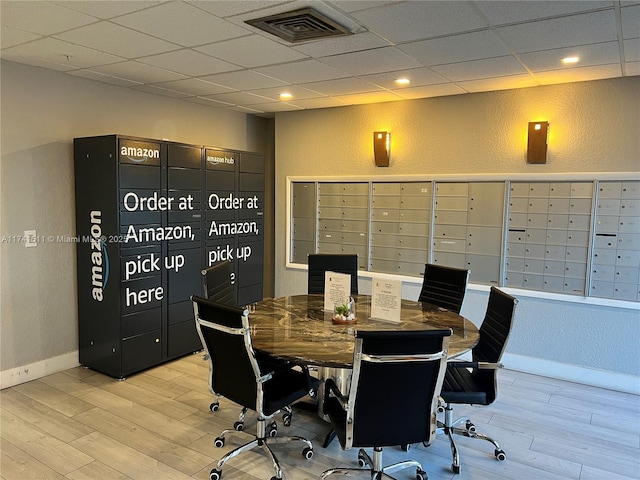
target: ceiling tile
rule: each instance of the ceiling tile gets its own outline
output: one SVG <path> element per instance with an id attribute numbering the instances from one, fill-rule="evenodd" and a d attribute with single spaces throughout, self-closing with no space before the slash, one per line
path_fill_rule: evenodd
<path id="1" fill-rule="evenodd" d="M 263 89 L 251 90 L 250 93 L 262 96 L 270 99 L 273 101 L 281 101 L 280 94 L 285 92 L 292 95 L 292 100 L 285 100 L 289 103 L 295 103 L 295 100 L 300 99 L 307 99 L 321 97 L 323 94 L 298 86 L 288 85 L 286 86 Z"/>
<path id="2" fill-rule="evenodd" d="M 583 0 L 555 0 L 539 1 L 535 0 L 519 1 L 487 1 L 486 0 L 473 2 L 478 7 L 494 26 L 529 21 L 541 18 L 545 18 L 564 15 L 612 6 L 611 0 L 607 1 Z"/>
<path id="3" fill-rule="evenodd" d="M 370 32 L 364 32 L 342 37 L 324 39 L 293 46 L 294 49 L 312 57 L 321 57 L 371 49 L 388 46 L 388 42 Z"/>
<path id="4" fill-rule="evenodd" d="M 379 74 L 367 75 L 361 77 L 362 79 L 370 82 L 383 88 L 389 89 L 406 88 L 434 84 L 445 83 L 447 80 L 436 72 L 425 67 L 421 68 L 396 71 Z M 410 84 L 406 87 L 399 87 L 394 81 L 399 78 L 406 78 L 410 80 Z"/>
<path id="5" fill-rule="evenodd" d="M 217 101 L 213 99 L 200 97 L 188 97 L 183 100 L 210 106 L 217 107 L 224 107 L 236 105 L 231 103 Z"/>
<path id="6" fill-rule="evenodd" d="M 365 92 L 380 91 L 381 89 L 375 85 L 355 77 L 346 78 L 319 82 L 312 82 L 304 84 L 303 86 L 309 89 L 323 93 L 327 95 L 340 95 L 351 94 L 359 92 Z"/>
<path id="7" fill-rule="evenodd" d="M 178 72 L 192 76 L 200 76 L 226 72 L 240 69 L 240 67 L 193 50 L 189 49 L 185 49 L 137 59 L 139 62 Z"/>
<path id="8" fill-rule="evenodd" d="M 640 61 L 640 39 L 634 39 L 630 40 L 626 40 L 623 42 L 624 50 L 624 58 L 626 62 Z"/>
<path id="9" fill-rule="evenodd" d="M 4 49 L 18 45 L 27 42 L 35 40 L 43 36 L 36 34 L 13 28 L 2 25 L 0 32 L 0 47 Z"/>
<path id="10" fill-rule="evenodd" d="M 526 73 L 523 67 L 511 56 L 506 56 L 497 58 L 478 60 L 433 67 L 431 68 L 448 79 L 455 82 L 507 76 Z"/>
<path id="11" fill-rule="evenodd" d="M 354 53 L 345 54 L 322 58 L 321 61 L 346 72 L 356 75 L 361 75 L 394 71 L 399 70 L 420 67 L 420 63 L 403 52 L 394 47 L 386 47 L 377 49 Z"/>
<path id="12" fill-rule="evenodd" d="M 272 103 L 260 104 L 252 105 L 252 107 L 261 110 L 265 112 L 275 112 L 290 111 L 303 110 L 303 108 L 287 102 L 274 102 Z"/>
<path id="13" fill-rule="evenodd" d="M 619 63 L 612 65 L 607 65 L 551 71 L 541 72 L 533 74 L 534 79 L 541 84 L 554 84 L 585 81 L 617 77 L 621 76 L 621 67 Z"/>
<path id="14" fill-rule="evenodd" d="M 393 90 L 395 94 L 405 99 L 415 99 L 462 94 L 467 93 L 455 84 L 448 83 L 444 83 L 446 84 L 423 86 L 406 88 Z"/>
<path id="15" fill-rule="evenodd" d="M 424 65 L 428 66 L 472 60 L 503 56 L 510 53 L 496 35 L 488 30 L 464 34 L 456 35 L 435 39 L 421 41 L 400 45 L 399 48 L 419 61 Z"/>
<path id="16" fill-rule="evenodd" d="M 177 49 L 176 45 L 108 22 L 102 22 L 63 33 L 55 36 L 60 39 L 112 54 L 131 59 L 165 52 Z"/>
<path id="17" fill-rule="evenodd" d="M 347 73 L 313 59 L 309 59 L 285 64 L 255 68 L 255 71 L 281 80 L 290 83 L 303 83 L 333 79 L 342 78 L 349 76 Z"/>
<path id="18" fill-rule="evenodd" d="M 132 81 L 115 77 L 100 73 L 89 70 L 74 70 L 76 71 L 67 72 L 71 75 L 98 81 L 106 83 L 119 86 L 128 87 L 141 84 L 138 82 Z"/>
<path id="19" fill-rule="evenodd" d="M 275 4 L 282 3 L 289 3 L 290 0 L 285 0 L 280 2 L 272 0 L 248 0 L 243 1 L 239 0 L 217 0 L 213 1 L 209 0 L 194 0 L 186 2 L 192 5 L 216 15 L 217 16 L 222 18 L 230 16 L 237 15 L 262 9 L 262 8 L 271 7 Z"/>
<path id="20" fill-rule="evenodd" d="M 620 9 L 621 13 L 622 29 L 623 39 L 640 38 L 640 5 L 636 6 L 626 7 Z"/>
<path id="21" fill-rule="evenodd" d="M 238 105 L 253 105 L 261 103 L 268 103 L 271 99 L 245 92 L 230 92 L 228 93 L 218 94 L 205 96 L 205 98 L 213 99 L 219 101 L 230 103 Z"/>
<path id="22" fill-rule="evenodd" d="M 2 24 L 11 26 L 15 28 L 33 33 L 44 35 L 48 35 L 83 26 L 97 21 L 96 18 L 55 5 L 48 2 L 40 1 L 0 1 L 1 8 Z"/>
<path id="23" fill-rule="evenodd" d="M 189 95 L 184 95 L 184 93 L 159 87 L 155 85 L 139 85 L 131 87 L 132 89 L 163 96 L 175 98 L 183 98 Z"/>
<path id="24" fill-rule="evenodd" d="M 249 68 L 271 64 L 288 62 L 308 58 L 305 55 L 259 35 L 251 35 L 249 36 L 230 40 L 196 48 L 199 51 L 211 56 L 239 65 Z"/>
<path id="25" fill-rule="evenodd" d="M 169 2 L 155 7 L 116 18 L 114 22 L 156 37 L 162 38 L 182 46 L 192 46 L 205 44 L 248 34 L 248 30 L 242 28 L 218 18 L 188 4 L 180 2 Z"/>
<path id="26" fill-rule="evenodd" d="M 124 1 L 102 0 L 72 0 L 70 1 L 55 1 L 51 3 L 73 10 L 87 14 L 102 19 L 107 19 L 144 9 L 160 4 L 164 0 L 146 0 L 136 1 L 130 0 Z"/>
<path id="27" fill-rule="evenodd" d="M 295 100 L 291 102 L 291 103 L 302 108 L 309 109 L 334 107 L 341 106 L 347 105 L 334 97 L 318 97 L 320 98 Z"/>
<path id="28" fill-rule="evenodd" d="M 521 53 L 593 43 L 599 43 L 617 40 L 617 30 L 615 16 L 613 10 L 576 15 L 499 28 L 495 30 L 515 52 Z"/>
<path id="29" fill-rule="evenodd" d="M 477 80 L 462 82 L 458 82 L 459 86 L 468 92 L 480 92 L 512 89 L 533 87 L 538 85 L 532 77 L 528 74 L 523 74 L 521 75 L 507 76 L 496 78 Z"/>
<path id="30" fill-rule="evenodd" d="M 393 42 L 404 42 L 419 39 L 432 38 L 486 27 L 487 23 L 483 18 L 468 2 L 454 1 L 410 1 L 408 2 L 396 2 L 375 8 L 356 12 L 351 15 L 355 18 L 366 25 L 369 30 Z"/>
<path id="31" fill-rule="evenodd" d="M 598 44 L 584 45 L 559 49 L 520 54 L 519 57 L 526 67 L 532 71 L 556 70 L 596 65 L 610 64 L 620 62 L 620 55 L 618 42 L 608 42 Z M 570 56 L 578 56 L 580 60 L 579 64 L 567 65 L 562 64 L 561 59 Z"/>
<path id="32" fill-rule="evenodd" d="M 224 93 L 232 91 L 230 88 L 208 82 L 200 79 L 192 78 L 159 83 L 155 85 L 161 87 L 191 95 L 208 95 Z"/>
<path id="33" fill-rule="evenodd" d="M 248 90 L 262 88 L 274 87 L 283 85 L 287 85 L 287 83 L 277 79 L 249 70 L 241 70 L 243 71 L 230 72 L 203 77 L 200 79 L 228 87 L 237 90 Z"/>
<path id="34" fill-rule="evenodd" d="M 44 59 L 22 55 L 3 52 L 2 59 L 5 60 L 32 66 L 40 67 L 57 71 L 67 72 L 75 69 L 76 68 L 65 64 L 48 61 Z"/>
<path id="35" fill-rule="evenodd" d="M 51 62 L 66 65 L 71 69 L 84 68 L 124 61 L 123 58 L 112 55 L 52 38 L 48 37 L 42 39 L 5 50 L 3 53 L 23 55 L 28 57 L 39 58 Z"/>
<path id="36" fill-rule="evenodd" d="M 346 12 L 353 12 L 370 8 L 381 6 L 387 4 L 393 3 L 398 0 L 332 0 L 328 2 Z"/>
<path id="37" fill-rule="evenodd" d="M 337 99 L 348 104 L 361 104 L 378 103 L 404 100 L 403 98 L 391 92 L 385 91 L 377 91 L 375 92 L 357 93 L 346 95 L 340 95 L 336 96 Z"/>
<path id="38" fill-rule="evenodd" d="M 626 76 L 640 76 L 640 62 L 629 62 L 625 63 L 625 68 Z"/>
<path id="39" fill-rule="evenodd" d="M 91 70 L 101 73 L 142 83 L 155 83 L 181 79 L 186 77 L 184 75 L 134 61 L 128 61 L 119 63 L 101 66 L 92 68 Z"/>

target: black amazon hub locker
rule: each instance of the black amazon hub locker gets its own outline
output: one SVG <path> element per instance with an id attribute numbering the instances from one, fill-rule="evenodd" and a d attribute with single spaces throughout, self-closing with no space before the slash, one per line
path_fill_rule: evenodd
<path id="1" fill-rule="evenodd" d="M 190 296 L 202 293 L 201 270 L 229 258 L 233 266 L 232 281 L 238 304 L 245 305 L 262 299 L 263 250 L 264 158 L 259 154 L 117 135 L 74 138 L 79 338 L 80 364 L 116 378 L 120 378 L 202 349 L 196 330 Z"/>

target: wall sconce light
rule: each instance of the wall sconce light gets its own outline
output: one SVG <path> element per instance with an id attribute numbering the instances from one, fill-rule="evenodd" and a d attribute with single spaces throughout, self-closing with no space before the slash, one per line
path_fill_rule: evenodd
<path id="1" fill-rule="evenodd" d="M 389 167 L 390 151 L 390 133 L 385 131 L 378 131 L 374 133 L 374 137 L 373 141 L 374 153 L 375 165 L 378 167 Z"/>
<path id="2" fill-rule="evenodd" d="M 545 121 L 539 122 L 529 122 L 528 127 L 527 163 L 536 164 L 542 164 L 546 163 L 547 145 L 547 138 L 549 122 Z"/>

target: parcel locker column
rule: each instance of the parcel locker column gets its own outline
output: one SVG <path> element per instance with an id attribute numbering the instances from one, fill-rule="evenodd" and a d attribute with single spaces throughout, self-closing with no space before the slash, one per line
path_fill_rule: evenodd
<path id="1" fill-rule="evenodd" d="M 171 234 L 167 241 L 167 251 L 163 266 L 167 273 L 168 301 L 168 345 L 167 356 L 171 358 L 200 350 L 202 346 L 193 321 L 193 306 L 190 300 L 191 295 L 201 295 L 202 248 L 201 244 L 202 196 L 202 148 L 176 144 L 168 144 L 167 179 L 169 205 L 167 217 L 167 227 Z"/>
<path id="2" fill-rule="evenodd" d="M 600 181 L 598 187 L 594 249 L 591 276 L 591 296 L 634 301 L 640 300 L 640 181 Z"/>
<path id="3" fill-rule="evenodd" d="M 124 376 L 160 363 L 163 357 L 163 327 L 162 308 L 166 293 L 163 283 L 161 240 L 164 236 L 163 221 L 167 193 L 161 187 L 161 163 L 166 162 L 159 143 L 120 138 L 119 143 L 119 162 L 120 272 L 121 335 L 122 339 L 120 376 Z"/>
<path id="4" fill-rule="evenodd" d="M 236 258 L 238 277 L 238 304 L 243 306 L 263 299 L 264 228 L 264 156 L 244 152 L 239 154 L 238 179 L 238 201 L 236 206 L 237 244 Z"/>
<path id="5" fill-rule="evenodd" d="M 386 183 L 388 182 L 373 183 L 372 208 L 371 270 L 413 276 L 422 276 L 429 257 L 429 236 L 431 217 L 431 182 Z"/>
<path id="6" fill-rule="evenodd" d="M 341 254 L 358 254 L 358 269 L 367 271 L 369 262 L 368 253 L 369 184 L 362 182 L 357 183 L 318 183 L 318 253 Z"/>
<path id="7" fill-rule="evenodd" d="M 205 269 L 225 260 L 232 262 L 232 277 L 229 281 L 233 284 L 235 298 L 237 302 L 237 268 L 236 251 L 237 247 L 235 233 L 236 227 L 234 206 L 237 205 L 235 173 L 238 153 L 229 151 L 206 148 L 205 153 L 205 176 L 204 223 L 205 253 L 204 257 Z"/>

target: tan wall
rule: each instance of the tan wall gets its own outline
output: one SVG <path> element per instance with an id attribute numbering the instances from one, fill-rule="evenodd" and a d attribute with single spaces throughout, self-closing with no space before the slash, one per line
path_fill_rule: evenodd
<path id="1" fill-rule="evenodd" d="M 306 293 L 306 271 L 285 268 L 285 192 L 287 176 L 362 176 L 464 174 L 539 174 L 589 172 L 638 172 L 640 164 L 640 77 L 626 78 L 409 101 L 276 114 L 276 295 Z M 626 352 L 618 343 L 621 331 L 635 339 L 640 332 L 637 311 L 621 308 L 595 307 L 551 301 L 534 302 L 532 298 L 519 304 L 519 325 L 508 346 L 517 354 L 570 364 L 640 375 L 638 361 L 628 361 L 640 354 L 636 341 Z M 527 123 L 540 120 L 550 121 L 548 159 L 545 165 L 526 164 Z M 390 168 L 374 167 L 371 135 L 378 130 L 389 130 L 392 136 Z M 572 348 L 567 348 L 566 337 L 558 336 L 551 342 L 543 338 L 559 324 L 566 331 L 591 332 L 573 339 Z M 481 321 L 487 296 L 478 293 L 466 307 L 473 320 Z M 409 298 L 417 296 L 417 290 L 404 289 Z M 618 352 L 615 358 L 604 358 L 603 352 Z M 602 329 L 612 328 L 615 333 L 608 333 Z"/>
<path id="2" fill-rule="evenodd" d="M 116 87 L 43 69 L 3 61 L 1 67 L 1 212 L 0 233 L 5 236 L 22 235 L 25 230 L 36 230 L 39 236 L 75 236 L 75 209 L 72 142 L 74 137 L 119 134 L 261 152 L 271 159 L 267 120 L 177 100 Z M 1 301 L 1 371 L 44 360 L 77 350 L 76 264 L 74 244 L 55 241 L 40 244 L 34 248 L 25 248 L 24 244 L 2 243 L 0 247 Z"/>

